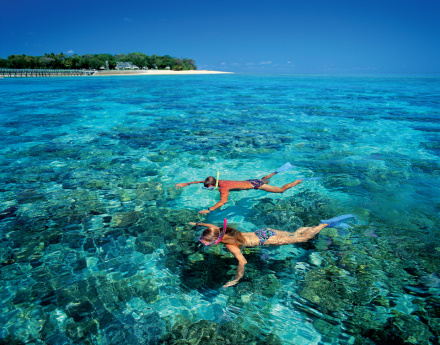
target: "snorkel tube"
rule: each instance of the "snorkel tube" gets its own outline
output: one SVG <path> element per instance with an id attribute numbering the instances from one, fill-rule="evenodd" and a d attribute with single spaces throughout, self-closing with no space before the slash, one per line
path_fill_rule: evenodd
<path id="1" fill-rule="evenodd" d="M 224 218 L 224 224 L 223 231 L 221 233 L 218 238 L 212 245 L 215 245 L 221 242 L 225 234 L 227 226 L 227 220 L 228 219 Z"/>
<path id="2" fill-rule="evenodd" d="M 219 171 L 217 171 L 217 176 L 216 183 L 215 187 L 213 186 L 208 187 L 202 186 L 202 189 L 205 189 L 214 190 L 218 188 L 219 180 Z"/>
<path id="3" fill-rule="evenodd" d="M 217 189 L 218 188 L 219 180 L 219 171 L 217 171 L 217 174 L 216 185 L 214 189 Z M 226 222 L 226 219 L 225 220 Z"/>

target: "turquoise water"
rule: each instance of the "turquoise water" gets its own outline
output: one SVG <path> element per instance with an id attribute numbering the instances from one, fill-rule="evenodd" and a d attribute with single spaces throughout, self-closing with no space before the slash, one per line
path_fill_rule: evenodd
<path id="1" fill-rule="evenodd" d="M 389 343 L 438 344 L 440 333 L 440 233 L 438 229 L 440 202 L 440 78 L 210 75 L 198 76 L 22 78 L 0 80 L 0 218 L 1 241 L 0 340 L 9 344 L 180 344 L 379 344 Z M 316 225 L 322 219 L 345 213 L 356 214 L 356 220 L 341 228 L 326 228 L 310 243 L 272 248 L 251 248 L 243 250 L 248 262 L 244 278 L 236 287 L 222 288 L 235 274 L 236 261 L 223 247 L 204 248 L 196 241 L 201 232 L 186 223 L 201 220 L 220 224 L 224 218 L 242 232 L 264 227 L 294 231 L 300 226 Z M 281 186 L 300 177 L 323 177 L 305 182 L 281 195 L 252 190 L 232 193 L 227 205 L 203 218 L 197 212 L 215 204 L 220 194 L 192 185 L 176 191 L 175 183 L 200 180 L 219 171 L 221 179 L 260 178 L 288 161 L 297 167 L 272 177 L 272 185 Z"/>

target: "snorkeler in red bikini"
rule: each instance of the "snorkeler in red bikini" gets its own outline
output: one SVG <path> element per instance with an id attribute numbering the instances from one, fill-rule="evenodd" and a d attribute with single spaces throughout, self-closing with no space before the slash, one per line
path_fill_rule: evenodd
<path id="1" fill-rule="evenodd" d="M 212 176 L 207 177 L 204 181 L 197 181 L 186 183 L 179 183 L 174 186 L 177 188 L 182 188 L 191 184 L 204 183 L 204 189 L 214 190 L 217 185 L 219 189 L 221 198 L 214 206 L 210 207 L 206 210 L 199 211 L 200 214 L 206 214 L 215 210 L 225 204 L 228 200 L 229 192 L 233 191 L 255 189 L 263 190 L 267 192 L 276 193 L 283 193 L 287 190 L 301 183 L 303 179 L 299 179 L 293 182 L 287 184 L 282 187 L 276 187 L 268 184 L 271 177 L 280 172 L 295 168 L 290 163 L 286 163 L 274 172 L 260 179 L 252 179 L 244 181 L 240 181 L 218 180 Z"/>
<path id="2" fill-rule="evenodd" d="M 294 232 L 281 231 L 269 228 L 265 228 L 252 232 L 242 232 L 227 226 L 227 220 L 224 219 L 223 228 L 207 223 L 199 223 L 190 222 L 189 225 L 196 226 L 202 226 L 206 228 L 200 236 L 199 241 L 206 246 L 213 246 L 219 244 L 224 244 L 227 249 L 231 252 L 238 261 L 237 271 L 234 279 L 226 283 L 223 287 L 229 287 L 237 284 L 244 274 L 245 266 L 247 262 L 241 251 L 241 247 L 272 246 L 278 246 L 297 243 L 306 242 L 310 240 L 324 228 L 328 226 L 335 227 L 347 221 L 355 216 L 351 214 L 346 214 L 326 220 L 321 220 L 321 224 L 311 227 L 301 227 Z"/>

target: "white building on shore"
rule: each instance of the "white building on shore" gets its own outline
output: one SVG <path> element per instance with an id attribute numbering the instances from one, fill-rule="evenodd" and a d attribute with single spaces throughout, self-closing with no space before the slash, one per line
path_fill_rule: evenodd
<path id="1" fill-rule="evenodd" d="M 139 67 L 135 65 L 134 65 L 130 62 L 117 62 L 117 64 L 115 68 L 117 70 L 139 70 Z"/>

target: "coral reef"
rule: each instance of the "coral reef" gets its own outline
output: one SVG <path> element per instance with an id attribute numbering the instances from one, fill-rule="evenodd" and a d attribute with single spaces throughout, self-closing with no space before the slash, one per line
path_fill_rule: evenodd
<path id="1" fill-rule="evenodd" d="M 2 94 L 0 181 L 0 344 L 280 344 L 305 343 L 354 344 L 436 344 L 440 342 L 440 234 L 436 226 L 440 221 L 438 138 L 437 80 L 430 79 L 428 88 L 421 79 L 373 79 L 337 79 L 317 78 L 281 77 L 260 80 L 255 77 L 233 79 L 165 79 L 120 81 L 117 87 L 109 78 L 97 84 L 80 79 L 51 81 L 49 85 L 15 79 Z M 341 227 L 326 228 L 310 242 L 276 249 L 260 248 L 242 249 L 247 260 L 246 273 L 238 285 L 227 289 L 221 288 L 235 273 L 237 263 L 233 255 L 219 246 L 207 249 L 196 241 L 200 233 L 187 222 L 233 217 L 250 231 L 252 227 L 268 227 L 293 232 L 299 227 L 315 225 L 321 220 L 345 213 L 357 214 L 356 221 Z M 232 197 L 224 209 L 203 219 L 196 211 L 212 194 L 204 199 L 195 190 L 173 188 L 179 175 L 191 178 L 221 169 L 223 176 L 239 176 L 273 169 L 288 160 L 298 168 L 274 178 L 274 184 L 303 176 L 319 176 L 323 179 L 302 184 L 279 196 L 252 190 Z"/>
<path id="2" fill-rule="evenodd" d="M 280 345 L 283 343 L 272 334 L 265 336 L 258 332 L 252 332 L 241 327 L 234 323 L 217 324 L 204 320 L 195 323 L 181 317 L 168 331 L 166 335 L 161 338 L 159 344 L 175 345 L 179 344 L 183 345 L 198 344 L 202 345 L 219 344 L 237 344 L 276 345 Z"/>

